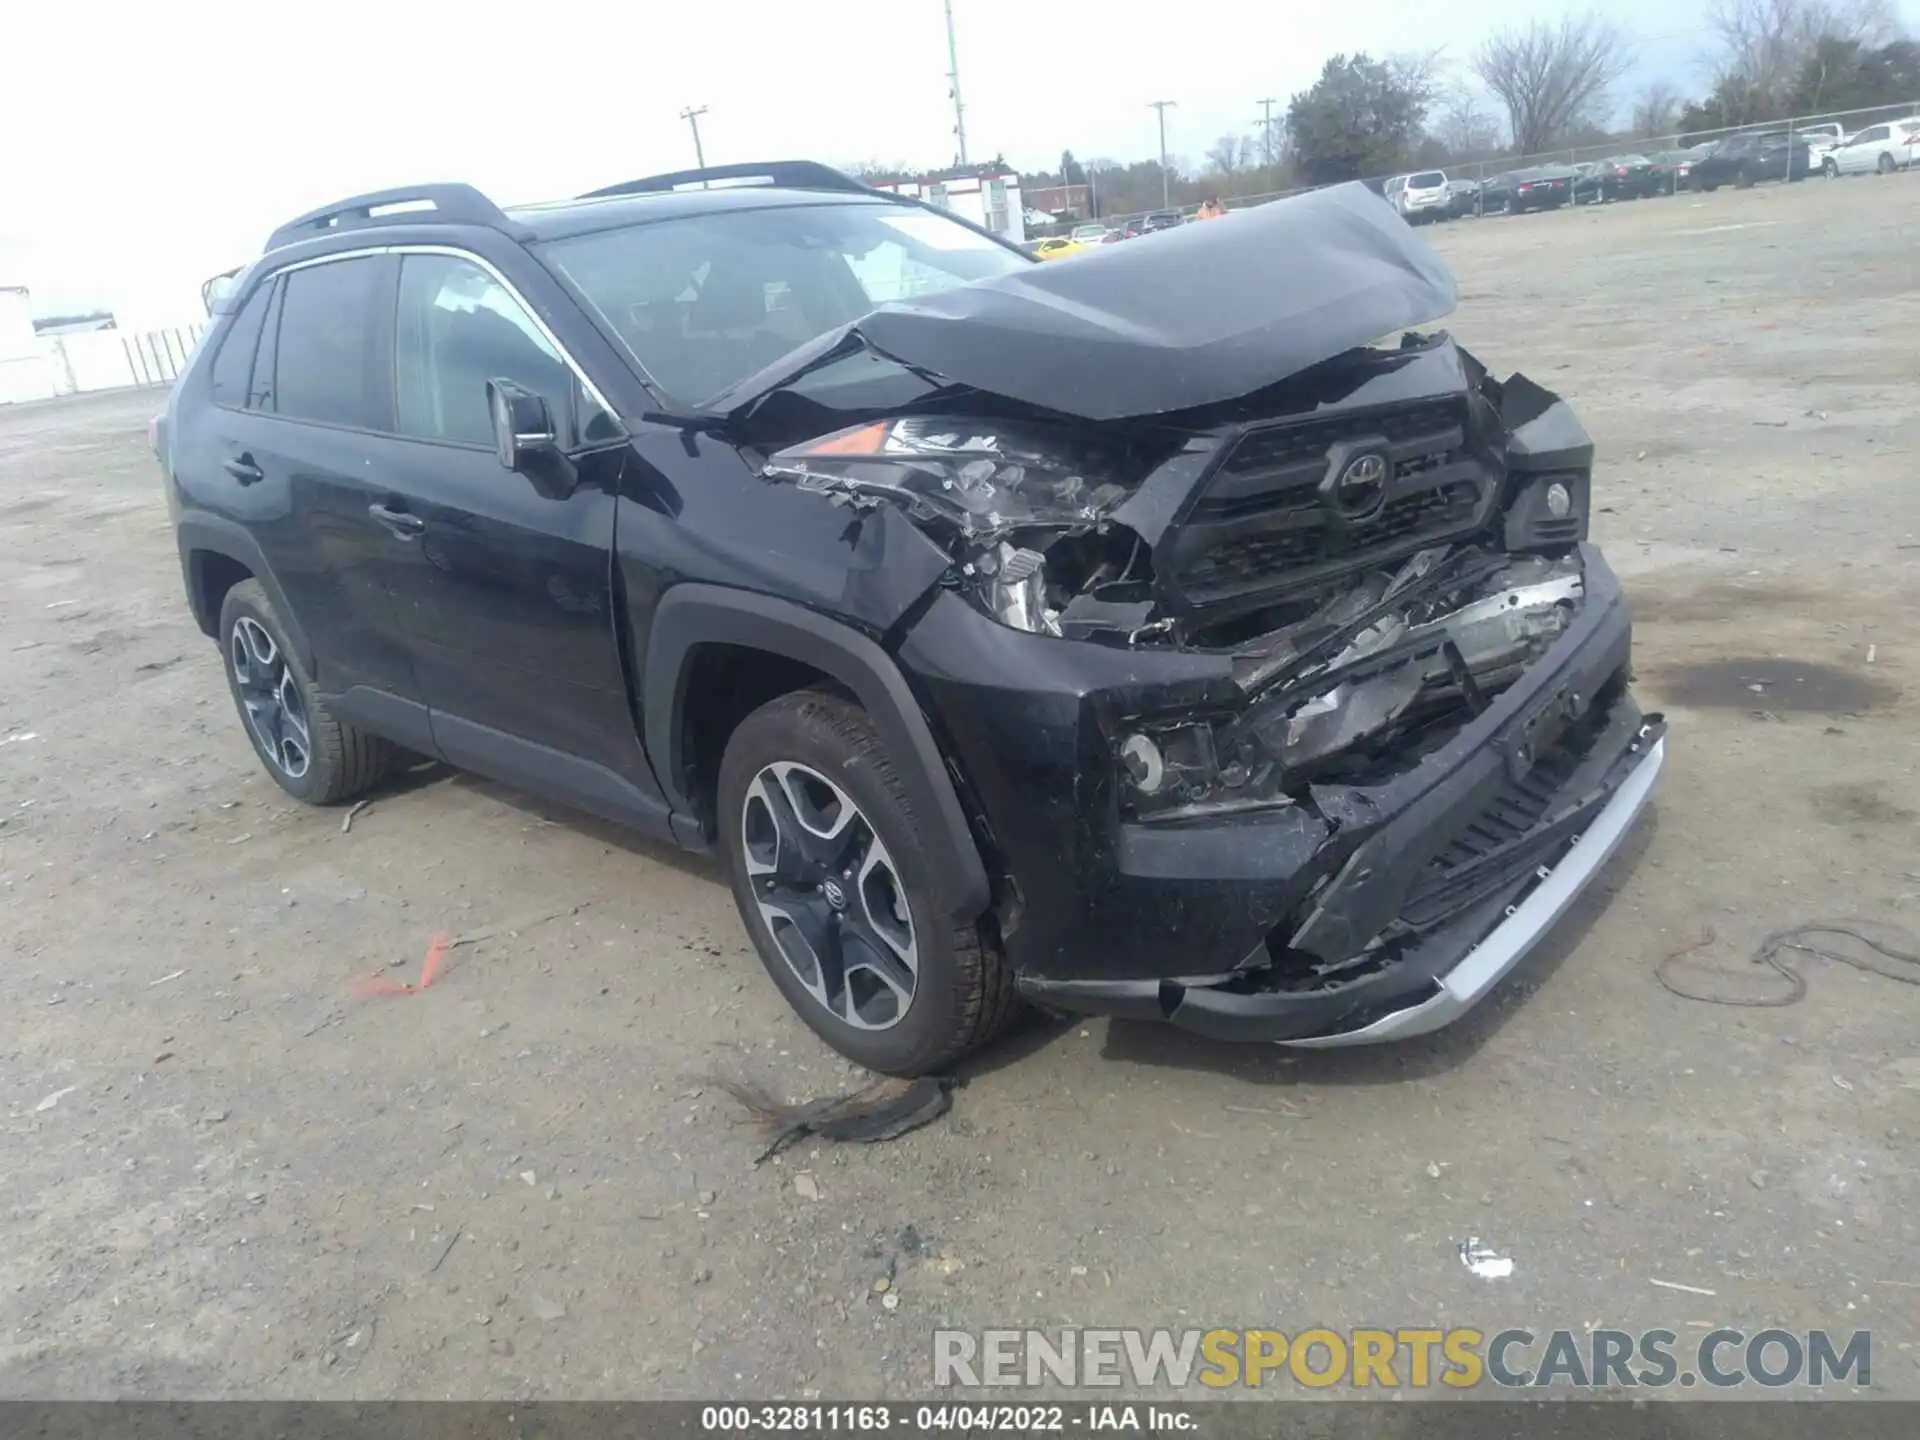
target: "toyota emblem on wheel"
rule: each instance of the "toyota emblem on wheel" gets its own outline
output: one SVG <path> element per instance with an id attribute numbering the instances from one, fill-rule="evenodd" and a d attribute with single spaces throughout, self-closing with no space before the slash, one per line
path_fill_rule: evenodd
<path id="1" fill-rule="evenodd" d="M 1378 509 L 1384 498 L 1388 471 L 1385 457 L 1376 452 L 1363 452 L 1349 460 L 1336 479 L 1333 489 L 1334 503 L 1341 513 L 1351 518 L 1365 518 Z"/>

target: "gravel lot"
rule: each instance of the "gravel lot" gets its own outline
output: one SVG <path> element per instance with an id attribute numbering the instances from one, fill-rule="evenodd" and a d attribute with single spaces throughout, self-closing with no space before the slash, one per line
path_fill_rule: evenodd
<path id="1" fill-rule="evenodd" d="M 1525 974 L 1456 1031 L 1394 1049 L 1322 1054 L 1220 1046 L 1133 1024 L 1032 1025 L 974 1070 L 947 1120 L 886 1146 L 801 1148 L 756 1169 L 757 1137 L 707 1075 L 752 1078 L 796 1099 L 855 1083 L 765 981 L 715 870 L 470 776 L 429 772 L 353 818 L 292 805 L 260 772 L 232 712 L 214 648 L 191 625 L 145 429 L 153 392 L 0 410 L 0 1196 L 0 1396 L 349 1397 L 913 1396 L 927 1387 L 934 1325 L 1398 1325 L 1872 1328 L 1876 1390 L 1920 1396 L 1920 990 L 1805 956 L 1808 996 L 1790 1008 L 1730 1008 L 1678 999 L 1653 978 L 1662 956 L 1712 934 L 1675 978 L 1748 998 L 1780 989 L 1749 957 L 1765 933 L 1816 917 L 1855 916 L 1912 934 L 1920 905 L 1920 410 L 1914 396 L 1920 174 L 1684 197 L 1429 230 L 1463 280 L 1455 332 L 1499 373 L 1518 368 L 1573 399 L 1601 445 L 1596 531 L 1635 596 L 1641 698 L 1674 726 L 1655 811 Z M 421 995 L 357 998 L 355 976 L 414 977 L 436 930 L 474 937 Z M 1514 1258 L 1512 1279 L 1477 1279 L 1455 1254 L 1469 1235 Z"/>

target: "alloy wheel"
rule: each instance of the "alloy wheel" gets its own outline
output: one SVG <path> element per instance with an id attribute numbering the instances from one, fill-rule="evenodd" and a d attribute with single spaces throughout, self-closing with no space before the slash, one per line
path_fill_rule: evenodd
<path id="1" fill-rule="evenodd" d="M 904 1018 L 917 990 L 918 954 L 914 924 L 898 868 L 869 820 L 842 788 L 805 764 L 778 761 L 762 769 L 747 789 L 740 819 L 744 865 L 761 916 L 786 964 L 814 1000 L 841 1022 L 864 1030 L 887 1030 Z"/>
<path id="2" fill-rule="evenodd" d="M 311 742 L 306 710 L 290 668 L 270 633 L 254 618 L 243 615 L 235 621 L 229 639 L 230 664 L 246 719 L 264 755 L 289 779 L 298 780 L 305 776 L 311 764 Z"/>

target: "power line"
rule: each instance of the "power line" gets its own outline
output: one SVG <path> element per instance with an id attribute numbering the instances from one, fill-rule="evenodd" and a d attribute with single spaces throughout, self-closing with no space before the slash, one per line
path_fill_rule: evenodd
<path id="1" fill-rule="evenodd" d="M 1148 103 L 1149 108 L 1154 108 L 1157 112 L 1159 132 L 1159 160 L 1163 191 L 1163 209 L 1170 208 L 1170 178 L 1167 166 L 1166 131 L 1164 113 L 1166 108 L 1177 106 L 1178 101 L 1166 100 L 1157 100 Z"/>
<path id="2" fill-rule="evenodd" d="M 690 124 L 698 168 L 705 169 L 704 154 L 698 126 L 698 118 L 708 112 L 706 106 L 685 108 L 679 115 Z"/>
<path id="3" fill-rule="evenodd" d="M 1264 164 L 1269 169 L 1274 165 L 1274 151 L 1272 131 L 1272 107 L 1279 102 L 1272 98 L 1264 98 L 1256 102 L 1261 106 L 1263 113 L 1261 123 L 1262 128 Z"/>
<path id="4" fill-rule="evenodd" d="M 949 73 L 950 95 L 954 112 L 954 132 L 957 144 L 958 165 L 964 166 L 968 163 L 963 104 L 958 71 L 957 48 L 952 0 L 945 0 L 944 4 L 950 67 Z"/>

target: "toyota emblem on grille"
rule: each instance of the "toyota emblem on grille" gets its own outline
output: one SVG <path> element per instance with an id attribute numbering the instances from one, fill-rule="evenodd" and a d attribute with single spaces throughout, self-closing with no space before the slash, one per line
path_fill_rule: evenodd
<path id="1" fill-rule="evenodd" d="M 1384 455 L 1374 451 L 1366 451 L 1351 457 L 1338 472 L 1331 488 L 1331 497 L 1334 507 L 1344 516 L 1351 519 L 1365 519 L 1379 509 L 1385 497 L 1389 468 Z"/>

